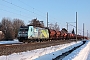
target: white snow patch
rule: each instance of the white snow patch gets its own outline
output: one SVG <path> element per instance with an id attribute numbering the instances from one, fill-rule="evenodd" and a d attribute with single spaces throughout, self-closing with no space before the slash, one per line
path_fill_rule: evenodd
<path id="1" fill-rule="evenodd" d="M 81 42 L 69 46 L 70 46 L 63 49 L 61 49 L 57 51 L 55 51 L 49 54 L 46 54 L 47 55 L 41 56 L 42 57 L 36 58 L 35 60 L 47 60 L 48 59 L 48 60 L 51 60 L 57 57 L 57 56 L 62 55 L 62 53 L 66 52 L 77 46 L 81 45 L 83 42 Z M 48 58 L 47 57 L 48 57 Z M 47 59 L 46 58 L 47 58 Z"/>
<path id="2" fill-rule="evenodd" d="M 75 57 L 75 58 L 71 60 L 79 60 L 77 59 L 82 60 L 88 60 L 88 56 L 90 52 L 90 41 L 88 42 L 86 42 L 88 43 L 84 45 L 80 48 L 73 52 L 73 53 L 78 52 L 78 53 Z"/>
<path id="3" fill-rule="evenodd" d="M 17 43 L 21 43 L 23 42 L 19 42 L 18 39 L 15 39 L 11 41 L 10 40 L 8 41 L 0 41 L 0 44 L 8 44 Z"/>

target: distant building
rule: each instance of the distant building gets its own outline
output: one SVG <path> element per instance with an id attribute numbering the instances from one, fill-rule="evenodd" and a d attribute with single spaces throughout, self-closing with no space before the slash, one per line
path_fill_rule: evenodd
<path id="1" fill-rule="evenodd" d="M 0 40 L 4 39 L 4 34 L 1 30 L 0 33 Z"/>
<path id="2" fill-rule="evenodd" d="M 2 31 L 0 31 L 0 36 L 2 33 Z"/>

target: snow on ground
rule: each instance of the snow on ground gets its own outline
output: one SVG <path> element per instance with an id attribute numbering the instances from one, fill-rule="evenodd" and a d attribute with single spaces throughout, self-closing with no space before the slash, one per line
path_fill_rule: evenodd
<path id="1" fill-rule="evenodd" d="M 4 56 L 6 55 L 0 56 L 0 60 L 53 60 L 51 59 L 56 57 L 56 56 L 61 54 L 66 51 L 70 49 L 74 46 L 81 44 L 80 40 L 79 42 L 74 42 L 66 44 L 65 44 L 54 46 L 44 48 L 33 50 L 25 52 L 18 53 L 14 53 L 10 55 Z M 90 41 L 87 42 L 87 43 L 74 51 L 63 59 L 64 60 L 81 60 L 79 59 L 83 60 L 87 60 L 90 59 L 90 58 L 87 57 L 90 57 L 90 51 L 89 47 L 90 45 Z M 69 49 L 67 48 L 65 47 L 69 47 Z M 81 59 L 82 58 L 84 59 Z"/>
<path id="2" fill-rule="evenodd" d="M 16 39 L 15 39 L 11 41 L 10 40 L 6 41 L 0 41 L 0 44 L 7 44 L 18 43 L 23 43 L 21 42 L 20 42 Z"/>
<path id="3" fill-rule="evenodd" d="M 74 51 L 63 59 L 64 60 L 88 60 L 87 57 L 88 59 L 88 55 L 90 52 L 90 41 L 87 41 L 86 44 L 83 45 L 79 48 Z"/>
<path id="4" fill-rule="evenodd" d="M 0 56 L 0 60 L 7 60 L 5 59 L 12 60 L 32 60 L 37 58 L 43 55 L 51 53 L 65 48 L 74 44 L 76 44 L 76 42 L 72 42 L 72 43 L 65 44 L 54 46 L 43 48 L 30 51 L 18 53 L 14 53 L 10 55 L 6 56 Z M 79 43 L 79 42 L 78 41 L 78 43 Z"/>
<path id="5" fill-rule="evenodd" d="M 90 60 L 90 47 L 89 50 L 87 60 Z M 88 46 L 89 48 L 90 46 L 90 45 Z"/>
<path id="6" fill-rule="evenodd" d="M 79 42 L 79 43 L 74 44 L 70 46 L 63 49 L 59 50 L 49 54 L 46 54 L 47 55 L 41 56 L 41 57 L 37 58 L 35 60 L 51 60 L 57 57 L 57 56 L 62 55 L 62 53 L 66 52 L 77 46 L 76 47 L 82 44 L 83 42 Z M 48 57 L 48 58 L 47 58 Z M 47 59 L 46 58 L 47 58 Z"/>

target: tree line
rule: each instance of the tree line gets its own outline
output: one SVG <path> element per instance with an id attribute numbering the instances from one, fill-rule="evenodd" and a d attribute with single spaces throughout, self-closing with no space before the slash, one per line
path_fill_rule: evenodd
<path id="1" fill-rule="evenodd" d="M 25 24 L 23 20 L 15 18 L 16 19 L 4 18 L 3 18 L 0 23 L 0 31 L 2 31 L 4 35 L 4 40 L 8 40 L 12 39 L 10 40 L 17 38 L 19 28 L 21 27 L 19 26 L 25 26 Z M 32 19 L 31 22 L 30 20 L 28 25 L 32 25 L 36 27 L 43 27 L 41 28 L 45 27 L 44 22 L 39 20 L 36 18 L 37 19 Z M 49 28 L 48 26 L 49 29 L 53 29 L 57 31 L 60 31 L 60 28 L 58 24 L 57 25 L 57 21 L 55 24 L 51 24 L 53 23 L 49 24 Z M 67 32 L 65 28 L 63 29 L 61 30 L 65 30 Z"/>
<path id="2" fill-rule="evenodd" d="M 4 38 L 5 40 L 14 39 L 17 37 L 18 31 L 20 27 L 20 26 L 24 26 L 25 25 L 23 20 L 18 19 L 16 18 L 17 19 L 4 18 L 3 18 L 0 23 L 0 32 L 1 30 L 4 34 Z"/>

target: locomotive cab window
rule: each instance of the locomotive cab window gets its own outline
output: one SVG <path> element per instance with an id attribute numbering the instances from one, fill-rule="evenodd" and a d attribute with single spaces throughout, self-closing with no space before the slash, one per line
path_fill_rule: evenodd
<path id="1" fill-rule="evenodd" d="M 28 29 L 25 29 L 25 31 L 28 31 Z"/>

